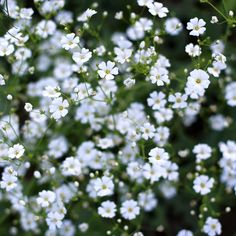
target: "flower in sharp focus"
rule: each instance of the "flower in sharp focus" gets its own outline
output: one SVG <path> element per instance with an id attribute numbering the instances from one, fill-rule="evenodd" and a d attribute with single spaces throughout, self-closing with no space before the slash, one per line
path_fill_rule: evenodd
<path id="1" fill-rule="evenodd" d="M 68 111 L 69 104 L 67 100 L 65 99 L 64 101 L 62 97 L 59 97 L 54 99 L 49 107 L 50 109 L 50 113 L 52 113 L 52 118 L 56 119 L 54 120 L 58 120 L 62 117 L 65 117 L 67 115 Z"/>
<path id="2" fill-rule="evenodd" d="M 195 36 L 199 36 L 203 34 L 205 32 L 206 28 L 204 27 L 206 24 L 206 23 L 203 19 L 199 19 L 197 17 L 190 19 L 190 20 L 187 24 L 187 29 L 190 30 L 190 35 Z"/>
<path id="3" fill-rule="evenodd" d="M 99 178 L 95 179 L 94 186 L 94 187 L 96 191 L 98 196 L 105 196 L 112 195 L 114 190 L 114 184 L 111 178 L 110 178 L 106 176 L 101 177 L 103 178 Z"/>
<path id="4" fill-rule="evenodd" d="M 103 79 L 110 80 L 114 79 L 114 75 L 118 75 L 118 69 L 119 68 L 115 67 L 115 63 L 110 61 L 106 62 L 108 63 L 102 62 L 98 65 L 98 70 L 99 68 L 98 72 L 99 76 Z"/>
<path id="5" fill-rule="evenodd" d="M 168 99 L 169 102 L 174 103 L 172 106 L 172 108 L 177 109 L 181 108 L 180 109 L 187 107 L 187 95 L 185 94 L 182 95 L 181 93 L 176 93 L 173 95 L 171 94 Z"/>
<path id="6" fill-rule="evenodd" d="M 128 220 L 132 220 L 136 218 L 140 213 L 140 207 L 139 207 L 137 202 L 133 200 L 127 200 L 123 202 L 121 208 L 120 207 L 120 212 L 123 218 Z"/>
<path id="7" fill-rule="evenodd" d="M 102 202 L 100 207 L 98 209 L 98 214 L 105 218 L 113 218 L 115 216 L 116 210 L 116 204 L 114 202 L 107 200 L 109 201 L 106 201 Z"/>
<path id="8" fill-rule="evenodd" d="M 149 155 L 149 161 L 153 164 L 162 164 L 169 159 L 169 155 L 163 148 L 159 148 L 157 147 L 155 148 L 150 150 Z"/>
<path id="9" fill-rule="evenodd" d="M 62 38 L 60 42 L 61 42 L 62 46 L 62 48 L 66 49 L 64 50 L 69 50 L 74 48 L 78 46 L 78 44 L 80 41 L 79 37 L 77 35 L 76 37 L 74 33 L 69 33 L 71 34 L 67 34 L 64 36 L 62 36 Z"/>
<path id="10" fill-rule="evenodd" d="M 209 76 L 204 70 L 198 69 L 194 69 L 196 70 L 191 71 L 187 81 L 185 90 L 186 94 L 190 96 L 192 99 L 196 99 L 204 95 L 205 91 L 205 89 L 207 89 L 210 83 Z"/>

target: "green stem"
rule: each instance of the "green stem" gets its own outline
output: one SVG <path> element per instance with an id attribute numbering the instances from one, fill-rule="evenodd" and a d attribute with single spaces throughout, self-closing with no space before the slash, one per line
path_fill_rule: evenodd
<path id="1" fill-rule="evenodd" d="M 210 2 L 208 1 L 206 2 L 216 11 L 228 22 L 228 18 L 217 8 Z"/>

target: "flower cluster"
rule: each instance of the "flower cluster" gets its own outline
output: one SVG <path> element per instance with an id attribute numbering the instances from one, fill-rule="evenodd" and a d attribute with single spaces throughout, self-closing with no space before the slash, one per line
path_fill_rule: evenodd
<path id="1" fill-rule="evenodd" d="M 235 126 L 236 84 L 233 80 L 234 73 L 231 64 L 234 58 L 227 49 L 229 33 L 236 21 L 231 11 L 228 15 L 222 14 L 227 25 L 227 31 L 223 38 L 215 38 L 208 33 L 208 25 L 218 24 L 218 18 L 214 15 L 210 21 L 194 16 L 185 24 L 180 16 L 172 16 L 172 9 L 157 1 L 151 0 L 137 0 L 135 8 L 139 9 L 141 13 L 135 12 L 128 6 L 112 15 L 108 12 L 100 12 L 98 3 L 94 3 L 90 7 L 78 13 L 75 9 L 68 10 L 66 0 L 34 0 L 34 8 L 24 7 L 15 0 L 9 0 L 2 3 L 3 14 L 11 19 L 13 23 L 0 38 L 0 90 L 2 107 L 0 104 L 0 164 L 2 171 L 0 183 L 1 192 L 0 199 L 10 209 L 5 211 L 3 221 L 15 219 L 4 234 L 16 234 L 25 233 L 52 236 L 56 235 L 71 236 L 79 234 L 92 235 L 99 231 L 100 235 L 129 235 L 136 236 L 149 235 L 164 231 L 176 236 L 206 235 L 213 236 L 222 234 L 221 216 L 223 207 L 227 206 L 225 211 L 230 213 L 230 201 L 225 200 L 225 195 L 235 200 L 236 184 L 236 142 L 228 129 Z M 185 59 L 181 65 L 178 58 L 165 52 L 165 42 L 185 36 L 181 53 Z M 110 15 L 116 22 L 127 23 L 124 31 L 111 31 L 104 35 L 104 25 Z M 175 218 L 177 214 L 182 214 L 183 218 L 173 229 L 167 211 Z M 186 210 L 179 209 L 179 205 Z"/>

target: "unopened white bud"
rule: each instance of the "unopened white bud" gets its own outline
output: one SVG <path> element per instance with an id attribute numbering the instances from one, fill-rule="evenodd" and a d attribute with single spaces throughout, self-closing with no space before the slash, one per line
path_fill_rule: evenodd
<path id="1" fill-rule="evenodd" d="M 7 100 L 11 101 L 13 98 L 14 97 L 10 94 L 7 95 Z"/>
<path id="2" fill-rule="evenodd" d="M 34 177 L 38 179 L 41 177 L 41 173 L 38 171 L 34 171 Z"/>
<path id="3" fill-rule="evenodd" d="M 25 103 L 24 109 L 28 112 L 31 112 L 33 108 L 32 104 L 30 103 Z"/>
<path id="4" fill-rule="evenodd" d="M 218 23 L 218 18 L 216 16 L 212 16 L 211 21 L 209 21 L 213 24 Z"/>
<path id="5" fill-rule="evenodd" d="M 234 17 L 234 13 L 231 9 L 229 12 L 229 16 L 232 17 Z"/>

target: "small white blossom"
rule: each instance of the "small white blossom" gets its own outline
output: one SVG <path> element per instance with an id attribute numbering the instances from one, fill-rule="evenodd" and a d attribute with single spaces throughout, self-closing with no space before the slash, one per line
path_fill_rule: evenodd
<path id="1" fill-rule="evenodd" d="M 108 63 L 103 62 L 98 65 L 99 70 L 98 71 L 99 76 L 103 79 L 107 80 L 111 80 L 114 79 L 115 74 L 116 75 L 118 75 L 118 69 L 119 68 L 115 67 L 115 63 L 110 61 L 106 62 Z"/>
<path id="2" fill-rule="evenodd" d="M 53 103 L 49 106 L 50 110 L 50 113 L 52 113 L 52 118 L 54 118 L 56 120 L 60 119 L 61 117 L 65 117 L 67 115 L 68 111 L 69 104 L 67 100 L 65 99 L 64 101 L 60 96 L 59 98 L 55 98 L 52 102 Z"/>
<path id="3" fill-rule="evenodd" d="M 47 207 L 56 200 L 56 196 L 54 192 L 47 190 L 49 191 L 44 190 L 40 192 L 39 193 L 39 197 L 37 198 L 37 202 L 40 206 L 45 208 Z"/>
<path id="4" fill-rule="evenodd" d="M 123 202 L 121 207 L 120 210 L 122 217 L 128 220 L 132 220 L 136 218 L 140 213 L 140 208 L 137 203 L 136 201 L 132 200 L 125 200 L 127 201 Z"/>
<path id="5" fill-rule="evenodd" d="M 209 193 L 210 193 L 214 183 L 214 179 L 213 178 L 209 178 L 209 177 L 205 175 L 201 175 L 197 177 L 196 178 L 194 181 L 194 185 L 193 187 L 195 191 L 196 192 L 202 194 L 200 195 L 205 195 Z"/>
<path id="6" fill-rule="evenodd" d="M 149 12 L 154 16 L 158 15 L 158 17 L 162 18 L 167 16 L 167 13 L 170 11 L 165 7 L 164 7 L 162 3 L 158 2 L 153 2 L 155 3 L 150 3 L 146 6 L 149 8 Z"/>
<path id="7" fill-rule="evenodd" d="M 21 144 L 16 144 L 14 145 L 13 146 L 9 148 L 8 154 L 9 158 L 13 159 L 17 158 L 15 159 L 18 159 L 23 156 L 23 155 L 25 151 L 24 145 L 23 147 Z"/>
<path id="8" fill-rule="evenodd" d="M 105 218 L 114 218 L 116 211 L 116 206 L 114 202 L 107 200 L 109 201 L 102 202 L 100 207 L 98 209 L 98 214 Z"/>
<path id="9" fill-rule="evenodd" d="M 24 109 L 28 112 L 31 112 L 33 109 L 33 107 L 31 103 L 25 103 Z"/>
<path id="10" fill-rule="evenodd" d="M 208 217 L 206 220 L 205 225 L 204 223 L 203 229 L 204 233 L 205 233 L 209 236 L 213 236 L 220 235 L 222 231 L 222 227 L 218 219 L 212 218 L 213 217 Z"/>
<path id="11" fill-rule="evenodd" d="M 196 57 L 201 55 L 201 49 L 199 45 L 195 45 L 191 43 L 187 45 L 186 44 L 185 51 L 187 54 L 188 52 L 188 55 L 192 57 Z"/>
<path id="12" fill-rule="evenodd" d="M 62 37 L 61 41 L 62 47 L 63 48 L 66 50 L 69 50 L 74 48 L 77 47 L 80 40 L 78 36 L 74 36 L 76 35 L 73 33 L 69 33 L 71 34 L 68 34 Z"/>
<path id="13" fill-rule="evenodd" d="M 203 34 L 205 32 L 206 28 L 204 27 L 206 24 L 204 20 L 203 19 L 199 19 L 196 17 L 194 18 L 192 18 L 187 24 L 187 29 L 191 31 L 190 34 L 190 35 L 195 36 L 199 36 Z"/>

